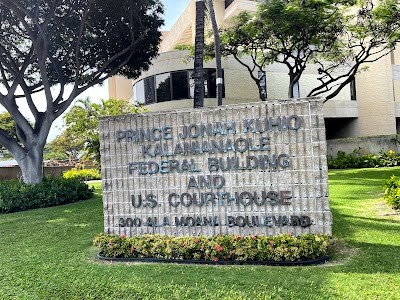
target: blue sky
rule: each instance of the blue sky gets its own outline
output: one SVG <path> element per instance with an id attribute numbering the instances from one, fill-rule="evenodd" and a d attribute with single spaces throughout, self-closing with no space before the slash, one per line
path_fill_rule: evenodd
<path id="1" fill-rule="evenodd" d="M 165 24 L 162 30 L 169 30 L 187 6 L 190 1 L 191 0 L 161 0 L 164 4 L 164 9 L 165 9 L 164 13 L 165 17 Z"/>

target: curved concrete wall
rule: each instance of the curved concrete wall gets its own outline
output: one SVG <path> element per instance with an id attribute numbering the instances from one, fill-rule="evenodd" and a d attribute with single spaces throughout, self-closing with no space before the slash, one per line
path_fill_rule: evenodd
<path id="1" fill-rule="evenodd" d="M 223 100 L 223 105 L 259 101 L 258 91 L 256 84 L 251 78 L 246 68 L 243 66 L 232 57 L 228 57 L 222 59 L 222 66 L 224 70 L 225 78 L 225 97 Z M 148 71 L 142 73 L 142 76 L 135 80 L 133 84 L 147 77 L 168 72 L 189 69 L 193 69 L 193 61 L 191 61 L 188 51 L 170 51 L 160 54 L 152 63 L 152 65 Z M 289 80 L 286 67 L 281 64 L 273 64 L 266 67 L 268 99 L 273 99 L 278 100 L 287 98 Z M 357 115 L 355 108 L 356 104 L 355 101 L 350 101 L 350 88 L 346 87 L 338 96 L 327 102 L 326 109 L 326 116 L 331 117 L 356 117 Z M 316 83 L 317 79 L 317 71 L 315 66 L 308 66 L 300 82 L 300 97 L 305 97 Z M 152 111 L 161 111 L 179 108 L 188 108 L 193 107 L 193 100 L 189 99 L 185 100 L 177 100 L 147 105 L 148 109 Z M 217 99 L 205 99 L 205 106 L 213 106 L 217 105 Z M 215 68 L 215 60 L 205 62 L 204 68 Z M 247 64 L 251 64 L 250 58 L 245 60 Z"/>

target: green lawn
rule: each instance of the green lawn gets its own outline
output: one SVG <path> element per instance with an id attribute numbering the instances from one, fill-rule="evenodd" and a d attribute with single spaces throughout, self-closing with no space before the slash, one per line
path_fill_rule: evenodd
<path id="1" fill-rule="evenodd" d="M 97 252 L 91 245 L 93 237 L 102 231 L 103 222 L 101 198 L 98 188 L 95 199 L 68 205 L 0 216 L 0 299 L 242 299 L 400 299 L 400 217 L 384 206 L 382 198 L 382 182 L 393 174 L 400 175 L 400 168 L 386 168 L 384 169 L 336 170 L 330 172 L 330 186 L 331 206 L 334 218 L 333 232 L 336 243 L 337 253 L 332 261 L 322 266 L 300 267 L 236 266 L 203 266 L 190 265 L 105 263 L 95 259 Z"/>

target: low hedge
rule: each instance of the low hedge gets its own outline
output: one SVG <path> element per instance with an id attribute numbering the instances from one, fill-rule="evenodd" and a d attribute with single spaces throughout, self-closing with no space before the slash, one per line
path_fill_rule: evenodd
<path id="1" fill-rule="evenodd" d="M 306 234 L 299 237 L 293 236 L 286 234 L 270 237 L 264 236 L 250 236 L 222 235 L 207 237 L 203 236 L 195 237 L 176 237 L 157 235 L 151 235 L 135 236 L 131 238 L 124 235 L 111 235 L 101 234 L 95 237 L 93 243 L 100 251 L 101 256 L 109 258 L 154 258 L 187 260 L 224 261 L 222 260 L 239 261 L 296 261 L 320 258 L 328 255 L 330 243 L 330 236 L 323 234 Z"/>
<path id="2" fill-rule="evenodd" d="M 82 169 L 78 170 L 74 168 L 74 169 L 69 170 L 64 172 L 63 175 L 64 178 L 77 178 L 83 181 L 95 180 L 99 180 L 102 178 L 101 175 L 100 171 L 96 169 Z"/>
<path id="3" fill-rule="evenodd" d="M 47 207 L 70 203 L 91 198 L 93 195 L 93 189 L 90 189 L 87 184 L 76 178 L 67 179 L 60 177 L 45 177 L 41 183 L 33 185 L 26 184 L 17 180 L 10 180 L 0 181 L 0 213 L 8 213 L 31 209 Z"/>
<path id="4" fill-rule="evenodd" d="M 400 209 L 400 178 L 397 177 L 393 175 L 392 174 L 391 178 L 386 180 L 384 184 L 384 200 L 385 198 L 387 204 L 393 208 L 396 209 Z"/>
<path id="5" fill-rule="evenodd" d="M 387 152 L 381 152 L 378 154 L 371 154 L 363 153 L 359 150 L 355 149 L 351 154 L 347 154 L 342 151 L 338 151 L 336 158 L 328 158 L 327 162 L 328 168 L 333 169 L 361 168 L 389 167 L 400 165 L 400 153 L 396 153 L 391 150 Z"/>

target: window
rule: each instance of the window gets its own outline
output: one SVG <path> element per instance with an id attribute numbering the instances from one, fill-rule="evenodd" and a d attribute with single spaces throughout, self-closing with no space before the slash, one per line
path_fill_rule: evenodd
<path id="1" fill-rule="evenodd" d="M 356 94 L 356 83 L 354 78 L 350 83 L 350 92 L 351 100 L 355 101 L 356 99 L 357 101 Z"/>
<path id="2" fill-rule="evenodd" d="M 170 73 L 163 73 L 165 74 L 156 75 L 156 85 L 157 89 L 156 92 L 157 98 L 157 102 L 161 102 L 170 101 L 171 99 L 171 88 L 170 77 Z"/>
<path id="3" fill-rule="evenodd" d="M 175 100 L 185 99 L 189 99 L 189 89 L 188 76 L 188 72 L 186 71 L 180 71 L 176 72 L 172 72 L 171 74 L 172 78 L 172 99 Z"/>
<path id="4" fill-rule="evenodd" d="M 192 99 L 194 98 L 194 89 L 195 85 L 194 78 L 194 71 L 192 70 L 190 71 L 188 71 L 189 79 L 189 98 Z"/>
<path id="5" fill-rule="evenodd" d="M 140 81 L 134 85 L 133 90 L 133 99 L 135 104 L 145 104 L 144 87 L 144 80 L 142 80 Z"/>
<path id="6" fill-rule="evenodd" d="M 226 0 L 225 3 L 225 8 L 229 7 L 234 1 L 235 0 Z"/>
<path id="7" fill-rule="evenodd" d="M 293 88 L 293 98 L 300 98 L 300 92 L 299 85 L 299 81 L 298 81 L 294 83 Z"/>
<path id="8" fill-rule="evenodd" d="M 175 71 L 151 76 L 137 82 L 133 87 L 135 104 L 148 104 L 164 102 L 173 100 L 188 99 L 192 99 L 194 95 L 194 89 L 193 70 L 183 70 L 179 71 Z M 204 69 L 204 87 L 205 91 L 204 96 L 206 98 L 216 98 L 216 69 Z M 223 97 L 225 97 L 224 85 L 223 87 Z"/>
<path id="9" fill-rule="evenodd" d="M 205 87 L 206 89 L 205 94 L 205 98 L 215 98 L 217 97 L 216 92 L 216 69 L 209 69 L 204 71 L 205 75 L 204 73 Z"/>
<path id="10" fill-rule="evenodd" d="M 155 93 L 154 78 L 152 75 L 151 77 L 145 78 L 144 81 L 144 93 L 145 103 L 147 104 L 156 102 L 155 101 Z"/>

